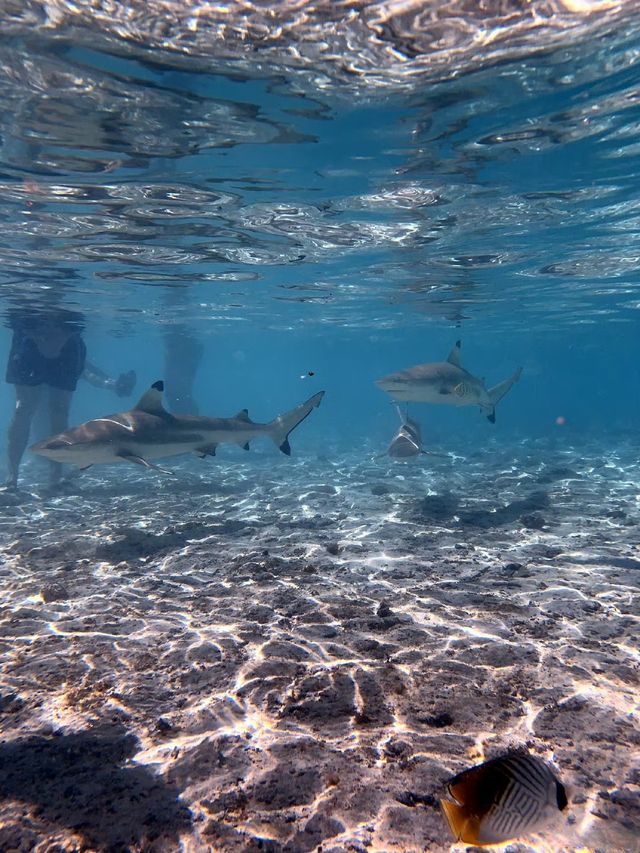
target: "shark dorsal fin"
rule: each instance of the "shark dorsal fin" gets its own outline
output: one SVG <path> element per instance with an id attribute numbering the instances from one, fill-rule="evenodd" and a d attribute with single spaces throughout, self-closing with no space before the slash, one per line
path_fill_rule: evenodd
<path id="1" fill-rule="evenodd" d="M 235 419 L 247 422 L 251 422 L 250 419 L 249 414 L 247 409 L 246 408 L 242 410 L 241 410 L 235 415 Z"/>
<path id="2" fill-rule="evenodd" d="M 152 385 L 143 395 L 134 407 L 134 410 L 154 414 L 165 414 L 166 412 L 162 404 L 162 394 L 164 390 L 164 382 L 160 380 Z"/>
<path id="3" fill-rule="evenodd" d="M 447 358 L 447 362 L 456 366 L 459 367 L 461 366 L 460 359 L 461 341 L 457 341 L 455 345 L 452 349 Z"/>

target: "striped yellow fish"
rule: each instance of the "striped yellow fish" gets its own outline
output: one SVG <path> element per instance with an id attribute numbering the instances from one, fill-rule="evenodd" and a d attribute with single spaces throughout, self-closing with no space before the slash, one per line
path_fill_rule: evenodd
<path id="1" fill-rule="evenodd" d="M 555 811 L 563 811 L 568 803 L 566 789 L 548 765 L 541 760 L 525 752 L 512 752 L 466 770 L 452 778 L 448 783 L 448 792 L 455 802 L 441 799 L 441 805 L 456 840 L 481 846 L 515 839 L 535 829 Z"/>

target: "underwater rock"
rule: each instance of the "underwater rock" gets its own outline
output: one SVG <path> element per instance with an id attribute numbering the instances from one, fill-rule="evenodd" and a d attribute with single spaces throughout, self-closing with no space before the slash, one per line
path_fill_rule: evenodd
<path id="1" fill-rule="evenodd" d="M 540 515 L 536 513 L 522 515 L 520 520 L 526 528 L 536 530 L 543 530 L 547 525 L 546 520 Z"/>
<path id="2" fill-rule="evenodd" d="M 290 843 L 285 846 L 285 853 L 309 853 L 313 850 L 322 850 L 324 841 L 342 833 L 346 827 L 336 819 L 323 814 L 316 814 L 307 821 L 302 831 L 296 834 Z"/>
<path id="3" fill-rule="evenodd" d="M 202 807 L 210 814 L 225 814 L 243 813 L 247 806 L 249 801 L 248 797 L 245 791 L 241 790 L 234 790 L 225 792 L 213 800 L 202 800 Z"/>
<path id="4" fill-rule="evenodd" d="M 281 658 L 288 661 L 303 661 L 308 660 L 310 656 L 308 651 L 301 646 L 292 642 L 280 641 L 272 641 L 263 646 L 262 653 L 265 658 Z"/>
<path id="5" fill-rule="evenodd" d="M 376 611 L 376 615 L 382 618 L 389 617 L 393 615 L 393 613 L 386 601 L 382 601 L 379 605 Z"/>
<path id="6" fill-rule="evenodd" d="M 431 794 L 421 794 L 408 790 L 397 793 L 395 796 L 396 801 L 408 807 L 412 808 L 418 805 L 426 805 L 432 808 L 439 808 L 439 804 L 437 798 Z"/>
<path id="7" fill-rule="evenodd" d="M 269 809 L 280 809 L 303 805 L 312 802 L 323 786 L 322 779 L 318 771 L 312 768 L 300 768 L 282 765 L 264 774 L 260 780 L 247 789 L 247 796 L 262 807 Z"/>
<path id="8" fill-rule="evenodd" d="M 557 466 L 546 470 L 545 470 L 536 478 L 536 482 L 543 484 L 548 484 L 559 480 L 570 479 L 575 479 L 580 477 L 579 473 L 573 469 L 567 466 Z"/>
<path id="9" fill-rule="evenodd" d="M 69 597 L 69 593 L 67 588 L 62 584 L 54 582 L 41 587 L 40 594 L 45 603 L 49 603 L 57 601 L 66 601 Z"/>
<path id="10" fill-rule="evenodd" d="M 0 693 L 0 713 L 16 713 L 24 707 L 25 703 L 16 692 L 10 692 L 5 694 Z"/>
<path id="11" fill-rule="evenodd" d="M 221 661 L 223 657 L 221 650 L 216 644 L 205 642 L 190 648 L 187 653 L 187 659 L 193 661 L 198 662 L 215 663 Z"/>
<path id="12" fill-rule="evenodd" d="M 341 633 L 339 629 L 332 625 L 324 623 L 311 623 L 298 629 L 303 636 L 312 639 L 322 640 L 323 639 L 332 639 L 336 637 Z"/>
<path id="13" fill-rule="evenodd" d="M 371 492 L 375 496 L 381 496 L 389 494 L 391 490 L 388 485 L 382 484 L 377 484 L 372 487 Z"/>
<path id="14" fill-rule="evenodd" d="M 355 689 L 353 680 L 347 672 L 336 671 L 330 675 L 324 672 L 317 675 L 313 675 L 303 679 L 297 688 L 295 697 L 288 698 L 282 711 L 282 715 L 288 715 L 317 724 L 339 724 L 346 718 L 352 717 L 356 714 L 355 699 Z"/>
<path id="15" fill-rule="evenodd" d="M 163 717 L 159 717 L 156 723 L 156 729 L 160 734 L 165 735 L 172 733 L 176 731 L 176 729 L 172 723 Z"/>
<path id="16" fill-rule="evenodd" d="M 459 498 L 451 493 L 444 493 L 440 495 L 427 495 L 420 501 L 419 508 L 419 512 L 424 518 L 439 521 L 443 521 L 451 518 L 457 513 L 460 503 Z"/>
<path id="17" fill-rule="evenodd" d="M 428 715 L 424 717 L 418 716 L 417 718 L 420 722 L 424 722 L 427 725 L 434 728 L 442 728 L 450 726 L 453 724 L 454 720 L 451 714 L 447 710 L 434 715 Z"/>
<path id="18" fill-rule="evenodd" d="M 16 489 L 16 490 L 4 488 L 0 488 L 0 506 L 7 507 L 17 507 L 26 501 L 33 500 L 33 496 L 20 491 Z"/>

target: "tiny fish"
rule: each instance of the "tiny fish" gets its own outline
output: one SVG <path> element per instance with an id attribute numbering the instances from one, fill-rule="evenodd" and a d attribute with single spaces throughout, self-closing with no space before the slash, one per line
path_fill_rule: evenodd
<path id="1" fill-rule="evenodd" d="M 455 802 L 444 799 L 440 802 L 455 840 L 482 846 L 512 840 L 530 832 L 557 811 L 563 811 L 568 803 L 566 789 L 546 763 L 536 757 L 524 752 L 514 752 L 463 771 L 448 782 L 448 792 Z"/>

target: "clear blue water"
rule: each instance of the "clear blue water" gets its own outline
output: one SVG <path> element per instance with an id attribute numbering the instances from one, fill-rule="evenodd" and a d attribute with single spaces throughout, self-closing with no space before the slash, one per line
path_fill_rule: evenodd
<path id="1" fill-rule="evenodd" d="M 345 599 L 386 595 L 410 595 L 375 574 L 382 554 L 423 555 L 433 518 L 418 521 L 413 546 L 397 523 L 415 524 L 411 501 L 454 491 L 483 506 L 563 465 L 580 468 L 580 479 L 554 495 L 565 512 L 549 536 L 515 528 L 492 535 L 451 529 L 429 558 L 440 562 L 456 548 L 519 565 L 527 548 L 555 547 L 588 560 L 637 561 L 637 427 L 640 416 L 640 66 L 637 22 L 625 9 L 579 31 L 533 28 L 484 50 L 465 43 L 459 54 L 434 41 L 434 68 L 420 64 L 428 52 L 411 54 L 404 67 L 394 54 L 361 51 L 362 75 L 340 67 L 340 31 L 327 26 L 329 50 L 314 53 L 315 30 L 297 55 L 277 45 L 210 41 L 174 8 L 164 28 L 115 17 L 37 5 L 7 11 L 7 28 L 0 41 L 0 311 L 46 312 L 53 304 L 82 312 L 89 359 L 112 377 L 133 368 L 138 385 L 128 402 L 81 381 L 72 401 L 71 424 L 128 407 L 153 382 L 166 376 L 166 335 L 179 330 L 201 350 L 193 391 L 200 413 L 225 417 L 245 407 L 262 422 L 325 389 L 324 402 L 292 437 L 292 463 L 265 442 L 246 455 L 236 447 L 222 448 L 216 461 L 186 457 L 176 462 L 177 483 L 122 466 L 96 469 L 53 500 L 38 498 L 46 469 L 27 452 L 20 472 L 26 504 L 10 502 L 1 526 L 8 554 L 29 553 L 21 544 L 78 542 L 85 534 L 111 541 L 124 529 L 152 530 L 156 536 L 219 511 L 226 493 L 238 496 L 229 518 L 266 527 L 247 544 L 241 533 L 221 535 L 213 550 L 236 560 L 243 549 L 314 548 L 285 526 L 299 517 L 315 519 L 322 536 L 369 549 L 348 577 L 334 580 Z M 557 588 L 588 600 L 593 585 L 624 622 L 604 666 L 635 666 L 635 675 L 599 681 L 601 661 L 580 664 L 567 653 L 591 631 L 559 607 L 557 643 L 543 653 L 562 660 L 563 694 L 551 694 L 555 676 L 539 675 L 546 694 L 519 695 L 512 682 L 504 689 L 524 702 L 522 715 L 587 693 L 603 720 L 612 709 L 637 727 L 637 632 L 637 567 L 610 589 L 580 574 L 557 581 Z M 460 338 L 463 365 L 493 386 L 522 365 L 522 377 L 499 406 L 494 426 L 477 409 L 412 404 L 427 447 L 458 455 L 454 467 L 390 465 L 379 461 L 399 423 L 389 399 L 373 382 L 386 373 L 443 358 Z M 302 851 L 316 848 L 261 816 L 226 819 L 244 837 L 184 830 L 181 850 L 254 850 L 257 838 L 279 839 L 272 850 Z M 539 840 L 537 850 L 637 850 L 638 806 L 589 839 L 593 818 L 576 818 L 586 836 Z M 335 851 L 366 836 L 376 850 L 411 850 L 415 831 L 354 805 Z M 139 761 L 161 771 L 196 815 L 208 793 L 191 787 L 190 767 L 175 775 L 146 718 L 134 714 L 126 725 L 141 741 Z M 53 569 L 8 558 L 7 615 L 16 620 Z M 47 713 L 61 729 L 92 725 L 101 713 L 77 698 L 17 723 L 13 736 L 40 731 Z M 627 756 L 597 774 L 577 780 L 587 798 L 600 788 L 638 793 L 638 779 L 625 774 L 634 741 L 619 737 Z M 181 625 L 195 625 L 184 597 L 159 599 L 136 579 L 131 595 L 156 602 L 139 637 L 164 636 L 159 614 L 180 613 Z M 445 758 L 436 776 L 468 764 L 484 730 L 503 731 L 490 714 L 477 725 L 467 721 L 453 764 Z M 279 743 L 267 700 L 254 699 L 244 725 L 267 751 Z M 371 768 L 384 765 L 387 739 L 421 737 L 419 722 L 380 722 Z M 534 746 L 569 767 L 572 747 L 533 727 Z M 445 831 L 431 812 L 417 849 L 448 850 Z M 59 636 L 55 620 L 73 617 L 73 603 L 61 616 L 46 612 L 46 629 L 30 627 L 11 641 L 20 648 L 40 633 Z M 455 626 L 472 610 L 479 581 L 463 573 L 469 604 L 458 602 L 447 618 Z M 380 482 L 401 490 L 397 505 L 361 503 Z M 0 436 L 5 436 L 15 401 L 12 385 L 0 385 Z M 530 600 L 532 626 L 557 569 L 545 563 L 547 573 Z M 32 699 L 38 688 L 19 681 L 10 665 L 4 671 L 5 687 Z M 126 642 L 102 675 L 126 682 Z M 103 826 L 86 836 L 96 849 L 114 849 Z M 475 638 L 503 629 L 473 613 Z M 215 623 L 241 624 L 243 592 L 232 593 L 239 610 Z M 153 849 L 122 831 L 126 850 Z M 614 511 L 625 512 L 627 528 L 611 532 Z M 414 755 L 447 751 L 414 740 Z M 149 576 L 165 582 L 164 568 L 151 557 Z M 8 355 L 12 331 L 0 330 L 0 352 Z M 333 593 L 328 579 L 314 600 L 327 603 Z M 100 606 L 79 600 L 79 612 L 100 614 Z M 96 579 L 119 554 L 96 561 Z M 317 496 L 336 485 L 337 497 L 324 505 Z M 424 790 L 400 773 L 393 785 Z M 43 823 L 33 837 L 52 840 L 52 829 Z M 514 726 L 497 746 L 524 737 Z M 148 718 L 173 713 L 169 699 Z M 177 835 L 168 834 L 165 850 L 178 850 Z M 211 640 L 215 629 L 203 622 L 198 629 Z M 267 516 L 281 533 L 268 539 Z M 187 689 L 183 702 L 203 710 Z M 239 734 L 225 717 L 225 737 Z M 340 739 L 330 727 L 317 737 Z"/>
<path id="2" fill-rule="evenodd" d="M 315 425 L 320 435 L 338 419 L 343 440 L 384 429 L 385 405 L 371 381 L 389 370 L 443 358 L 456 338 L 463 338 L 464 363 L 493 382 L 521 363 L 524 379 L 502 410 L 499 428 L 538 434 L 551 431 L 559 414 L 575 429 L 632 428 L 639 414 L 636 196 L 638 183 L 636 68 L 631 39 L 623 32 L 595 43 L 600 53 L 595 63 L 592 43 L 535 56 L 401 92 L 350 96 L 347 86 L 316 92 L 300 80 L 262 73 L 258 79 L 182 71 L 161 54 L 157 63 L 105 54 L 81 46 L 5 41 L 3 63 L 7 85 L 2 130 L 2 285 L 5 301 L 37 305 L 45 291 L 86 314 L 90 357 L 114 370 L 136 368 L 142 385 L 161 376 L 161 330 L 180 320 L 205 342 L 197 392 L 203 410 L 226 411 L 241 404 L 279 406 L 305 392 L 297 377 L 311 368 L 330 396 Z M 478 422 L 469 411 L 424 411 L 434 428 L 463 429 Z M 77 397 L 77 419 L 109 404 L 85 388 Z M 1 411 L 11 408 L 9 388 Z"/>

